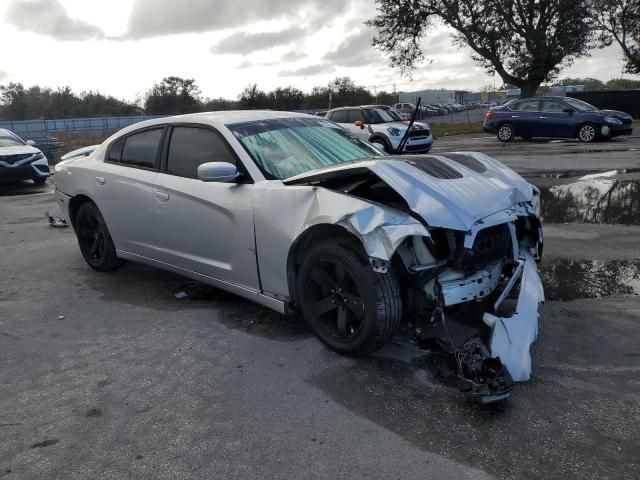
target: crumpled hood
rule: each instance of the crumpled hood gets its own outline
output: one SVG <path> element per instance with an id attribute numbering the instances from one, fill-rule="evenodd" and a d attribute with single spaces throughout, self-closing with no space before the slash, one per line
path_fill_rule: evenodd
<path id="1" fill-rule="evenodd" d="M 306 180 L 310 182 L 329 174 L 335 177 L 335 173 L 340 172 L 348 175 L 350 170 L 360 170 L 367 168 L 403 197 L 411 210 L 422 217 L 430 226 L 467 231 L 478 221 L 491 215 L 532 200 L 533 187 L 518 174 L 498 161 L 484 154 L 475 152 L 455 152 L 441 155 L 423 155 L 396 157 L 386 157 L 313 171 L 286 180 L 285 183 L 302 183 Z"/>

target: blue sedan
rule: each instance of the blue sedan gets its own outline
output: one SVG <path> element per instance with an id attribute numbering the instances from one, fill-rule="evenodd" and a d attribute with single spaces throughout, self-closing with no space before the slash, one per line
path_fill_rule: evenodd
<path id="1" fill-rule="evenodd" d="M 608 110 L 601 110 L 583 101 L 567 97 L 537 97 L 512 101 L 500 107 L 492 109 L 486 114 L 484 129 L 487 133 L 496 134 L 498 139 L 503 142 L 509 142 L 516 136 L 528 139 L 535 137 L 577 138 L 580 142 L 591 142 L 604 138 L 610 138 L 621 135 L 632 135 L 632 117 L 624 112 Z"/>

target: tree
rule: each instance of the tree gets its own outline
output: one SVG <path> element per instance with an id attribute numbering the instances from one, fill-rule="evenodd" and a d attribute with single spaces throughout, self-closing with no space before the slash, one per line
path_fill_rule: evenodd
<path id="1" fill-rule="evenodd" d="M 261 109 L 268 108 L 269 99 L 266 93 L 258 88 L 256 83 L 246 87 L 238 97 L 240 108 L 247 109 Z"/>
<path id="2" fill-rule="evenodd" d="M 541 83 L 553 80 L 562 68 L 571 64 L 576 58 L 586 55 L 595 45 L 595 36 L 590 20 L 592 0 L 376 0 L 379 14 L 367 24 L 376 28 L 378 33 L 372 44 L 390 55 L 392 66 L 397 66 L 405 73 L 410 72 L 424 57 L 422 41 L 426 33 L 440 20 L 454 30 L 453 39 L 457 45 L 470 47 L 474 52 L 472 58 L 490 74 L 497 73 L 505 83 L 512 84 L 520 88 L 523 97 L 534 95 Z"/>
<path id="3" fill-rule="evenodd" d="M 583 85 L 587 91 L 605 90 L 605 85 L 602 81 L 592 78 L 588 77 L 586 78 L 565 78 L 558 81 L 553 84 L 555 86 L 566 86 Z"/>
<path id="4" fill-rule="evenodd" d="M 290 86 L 285 88 L 279 87 L 268 93 L 268 101 L 271 108 L 278 110 L 292 110 L 301 109 L 305 99 L 305 95 L 301 90 Z"/>
<path id="5" fill-rule="evenodd" d="M 640 89 L 640 80 L 635 80 L 629 79 L 620 78 L 616 79 L 609 80 L 606 84 L 606 90 L 619 90 L 636 89 Z"/>
<path id="6" fill-rule="evenodd" d="M 603 45 L 609 45 L 615 42 L 621 47 L 625 58 L 625 70 L 629 73 L 640 74 L 640 0 L 595 0 L 594 21 L 600 33 L 600 39 Z"/>
<path id="7" fill-rule="evenodd" d="M 196 112 L 200 110 L 201 105 L 200 90 L 194 79 L 185 79 L 175 76 L 166 77 L 159 83 L 154 85 L 147 93 L 144 106 L 146 112 L 150 114 L 180 114 Z"/>

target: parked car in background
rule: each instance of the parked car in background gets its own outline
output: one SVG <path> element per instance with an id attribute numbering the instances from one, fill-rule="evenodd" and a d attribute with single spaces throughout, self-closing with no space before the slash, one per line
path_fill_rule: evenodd
<path id="1" fill-rule="evenodd" d="M 39 184 L 45 183 L 49 175 L 49 168 L 48 161 L 44 154 L 39 149 L 34 146 L 36 143 L 30 140 L 25 141 L 9 130 L 4 129 L 0 129 L 0 182 L 15 182 L 25 180 L 33 180 L 34 183 Z"/>
<path id="2" fill-rule="evenodd" d="M 408 128 L 408 124 L 399 117 L 395 111 L 373 106 L 360 106 L 356 107 L 346 107 L 330 110 L 325 118 L 340 125 L 354 134 L 377 145 L 384 151 L 388 153 L 395 153 Z M 422 122 L 414 122 L 403 152 L 410 153 L 426 153 L 432 148 L 433 140 L 429 125 Z"/>
<path id="3" fill-rule="evenodd" d="M 508 142 L 517 137 L 528 139 L 535 137 L 576 138 L 582 142 L 592 142 L 604 138 L 611 138 L 621 135 L 631 135 L 633 118 L 624 112 L 609 110 L 601 110 L 583 101 L 567 97 L 535 97 L 510 102 L 500 107 L 494 108 L 487 112 L 484 124 L 484 129 L 487 133 L 496 134 L 498 139 L 503 142 Z"/>
<path id="4" fill-rule="evenodd" d="M 414 113 L 416 109 L 415 105 L 411 103 L 396 103 L 392 108 L 401 116 L 403 120 L 410 120 Z"/>
<path id="5" fill-rule="evenodd" d="M 507 166 L 481 153 L 387 157 L 367 142 L 331 122 L 311 115 L 268 111 L 202 113 L 149 120 L 131 126 L 113 135 L 88 157 L 77 157 L 56 164 L 56 199 L 66 221 L 74 228 L 84 260 L 97 272 L 117 269 L 125 259 L 155 266 L 219 287 L 279 312 L 298 312 L 326 345 L 341 353 L 364 355 L 382 346 L 396 334 L 403 318 L 422 316 L 447 325 L 442 333 L 463 317 L 465 332 L 478 331 L 478 337 L 441 340 L 455 350 L 460 376 L 467 390 L 486 402 L 504 399 L 512 390 L 512 381 L 527 381 L 531 374 L 530 346 L 537 336 L 539 303 L 545 298 L 536 265 L 536 252 L 540 252 L 539 191 Z M 516 302 L 501 302 L 511 295 L 518 298 Z"/>

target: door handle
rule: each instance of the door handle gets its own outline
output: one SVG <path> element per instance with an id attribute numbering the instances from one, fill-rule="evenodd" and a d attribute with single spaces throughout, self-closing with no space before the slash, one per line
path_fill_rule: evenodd
<path id="1" fill-rule="evenodd" d="M 541 119 L 546 119 L 549 117 L 543 116 L 538 117 Z"/>
<path id="2" fill-rule="evenodd" d="M 512 115 L 512 118 L 519 118 L 519 116 L 517 115 Z"/>
<path id="3" fill-rule="evenodd" d="M 97 184 L 100 185 L 104 185 L 106 182 L 106 178 L 104 177 L 99 176 L 95 178 Z"/>
<path id="4" fill-rule="evenodd" d="M 168 201 L 170 197 L 169 193 L 163 191 L 155 190 L 155 194 L 158 199 L 162 202 L 166 202 Z"/>

